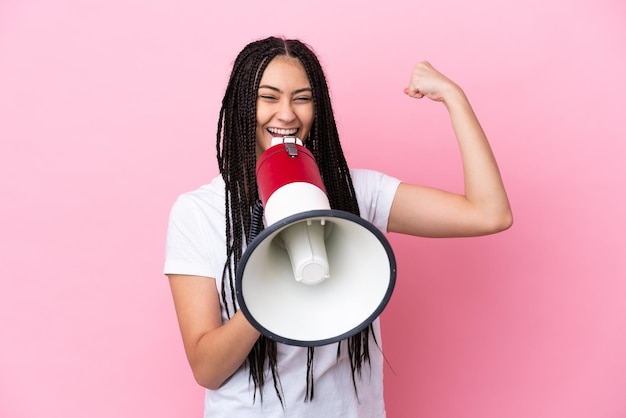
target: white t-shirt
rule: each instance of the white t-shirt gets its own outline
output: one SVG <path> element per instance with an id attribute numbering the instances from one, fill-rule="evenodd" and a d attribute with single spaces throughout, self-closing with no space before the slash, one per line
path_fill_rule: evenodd
<path id="1" fill-rule="evenodd" d="M 385 416 L 382 381 L 383 358 L 379 323 L 378 319 L 373 323 L 378 346 L 370 336 L 371 367 L 364 363 L 361 376 L 357 376 L 357 390 L 355 394 L 346 343 L 341 344 L 341 353 L 337 358 L 337 343 L 315 348 L 313 373 L 315 393 L 312 401 L 305 402 L 307 358 L 307 348 L 291 346 L 278 343 L 278 367 L 285 405 L 284 410 L 276 395 L 271 375 L 266 379 L 262 403 L 258 395 L 253 403 L 254 386 L 249 380 L 249 371 L 244 365 L 236 372 L 216 391 L 206 390 L 204 418 L 301 417 L 381 418 Z M 222 292 L 222 272 L 226 261 L 225 248 L 225 196 L 223 180 L 219 175 L 209 184 L 179 197 L 171 210 L 166 247 L 165 274 L 183 274 L 216 278 L 217 292 Z M 386 231 L 390 208 L 400 180 L 375 171 L 358 169 L 351 172 L 361 216 L 383 231 Z M 227 321 L 226 307 L 222 306 L 222 320 Z M 230 295 L 230 286 L 226 282 L 226 292 Z"/>

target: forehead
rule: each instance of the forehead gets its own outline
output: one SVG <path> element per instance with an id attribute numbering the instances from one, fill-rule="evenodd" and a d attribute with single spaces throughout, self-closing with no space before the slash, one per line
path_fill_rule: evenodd
<path id="1" fill-rule="evenodd" d="M 310 86 L 310 84 L 303 65 L 297 58 L 282 56 L 277 56 L 270 61 L 261 78 L 261 85 L 266 84 L 298 84 L 304 86 Z"/>

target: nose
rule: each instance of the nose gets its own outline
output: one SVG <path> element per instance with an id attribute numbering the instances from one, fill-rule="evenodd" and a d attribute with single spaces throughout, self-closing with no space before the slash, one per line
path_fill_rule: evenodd
<path id="1" fill-rule="evenodd" d="M 291 100 L 281 100 L 277 113 L 277 118 L 282 122 L 289 122 L 293 121 L 296 117 Z"/>

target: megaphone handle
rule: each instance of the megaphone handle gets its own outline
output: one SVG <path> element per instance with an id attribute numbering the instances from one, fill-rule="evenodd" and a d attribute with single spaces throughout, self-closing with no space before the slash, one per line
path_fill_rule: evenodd
<path id="1" fill-rule="evenodd" d="M 251 227 L 250 235 L 248 241 L 248 245 L 264 228 L 263 221 L 263 217 L 264 209 L 261 200 L 257 200 L 253 206 L 252 222 Z"/>

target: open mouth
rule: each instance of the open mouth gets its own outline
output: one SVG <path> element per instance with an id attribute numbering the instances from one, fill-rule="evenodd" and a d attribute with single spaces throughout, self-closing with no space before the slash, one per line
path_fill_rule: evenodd
<path id="1" fill-rule="evenodd" d="M 267 128 L 267 131 L 273 136 L 295 136 L 295 134 L 300 130 L 297 128 L 291 128 L 287 129 L 279 128 Z"/>

